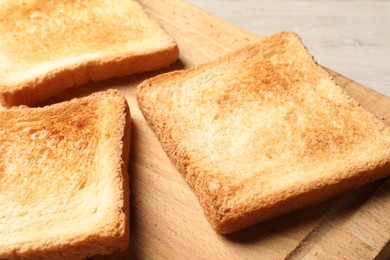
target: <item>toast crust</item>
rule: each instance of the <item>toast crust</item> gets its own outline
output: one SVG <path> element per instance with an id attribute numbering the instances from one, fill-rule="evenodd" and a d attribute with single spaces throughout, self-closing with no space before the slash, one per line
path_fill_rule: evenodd
<path id="1" fill-rule="evenodd" d="M 59 93 L 67 88 L 84 84 L 90 81 L 98 81 L 163 68 L 168 66 L 177 60 L 179 51 L 176 42 L 156 23 L 149 18 L 136 1 L 117 0 L 113 2 L 99 1 L 76 1 L 64 2 L 28 0 L 22 4 L 11 1 L 5 1 L 0 8 L 0 102 L 7 107 L 15 105 L 35 105 L 44 100 Z"/>
<path id="2" fill-rule="evenodd" d="M 0 129 L 1 135 L 0 158 L 0 194 L 0 258 L 61 259 L 79 259 L 98 254 L 108 254 L 118 250 L 126 250 L 129 240 L 129 178 L 127 172 L 128 158 L 130 146 L 130 115 L 128 106 L 123 94 L 116 90 L 110 90 L 103 92 L 99 92 L 86 97 L 40 108 L 16 107 L 0 112 Z"/>
<path id="3" fill-rule="evenodd" d="M 313 205 L 366 183 L 390 175 L 390 127 L 364 109 L 339 86 L 334 81 L 328 73 L 316 63 L 295 33 L 282 32 L 209 63 L 184 71 L 168 73 L 145 81 L 137 87 L 137 101 L 146 121 L 152 126 L 164 149 L 196 194 L 208 219 L 216 231 L 223 234 L 230 233 L 268 219 L 305 207 Z"/>

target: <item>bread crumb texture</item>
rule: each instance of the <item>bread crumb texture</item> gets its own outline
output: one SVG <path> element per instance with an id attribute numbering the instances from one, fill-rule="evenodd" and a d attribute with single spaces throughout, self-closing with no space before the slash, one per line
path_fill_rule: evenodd
<path id="1" fill-rule="evenodd" d="M 211 223 L 220 233 L 228 233 L 263 220 L 339 194 L 341 190 L 345 190 L 390 173 L 389 167 L 390 153 L 389 127 L 365 110 L 339 87 L 324 69 L 318 66 L 295 33 L 281 32 L 218 60 L 189 70 L 160 76 L 143 83 L 138 88 L 137 96 L 142 112 L 159 137 L 165 149 L 196 193 Z M 386 166 L 387 170 L 376 173 L 369 172 L 365 177 L 359 174 L 363 172 Z M 326 187 L 332 187 L 328 194 L 323 195 L 314 192 Z M 344 185 L 343 180 L 353 179 L 356 174 L 358 180 Z M 280 204 L 290 199 L 291 206 Z"/>
<path id="2" fill-rule="evenodd" d="M 122 138 L 124 127 L 125 99 L 118 91 L 107 91 L 84 98 L 41 108 L 14 108 L 0 113 L 0 258 L 79 258 L 98 253 L 108 253 L 124 247 L 127 242 L 124 194 L 122 187 L 124 181 L 120 167 L 122 151 Z M 117 113 L 118 126 L 111 124 L 108 113 Z"/>

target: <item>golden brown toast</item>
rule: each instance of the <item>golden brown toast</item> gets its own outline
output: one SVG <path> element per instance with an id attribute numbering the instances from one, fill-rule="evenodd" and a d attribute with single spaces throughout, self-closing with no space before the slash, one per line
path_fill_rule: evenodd
<path id="1" fill-rule="evenodd" d="M 296 34 L 284 32 L 273 35 L 217 60 L 188 70 L 168 73 L 145 81 L 138 86 L 137 93 L 138 103 L 145 118 L 155 131 L 165 150 L 196 194 L 208 219 L 219 233 L 229 233 L 268 219 L 323 201 L 366 183 L 390 175 L 390 127 L 364 109 L 339 86 L 334 81 L 328 73 L 316 63 Z"/>
<path id="2" fill-rule="evenodd" d="M 70 1 L 43 1 L 35 0 L 15 1 L 7 0 L 1 2 L 0 9 L 0 101 L 3 106 L 23 105 L 35 105 L 44 100 L 59 93 L 69 87 L 81 85 L 89 81 L 98 81 L 110 78 L 163 68 L 174 62 L 178 56 L 178 48 L 174 40 L 158 25 L 147 16 L 136 1 L 130 0 L 99 1 L 95 0 L 89 1 L 80 0 Z"/>
<path id="3" fill-rule="evenodd" d="M 0 113 L 0 258 L 65 259 L 78 259 L 97 254 L 107 254 L 117 250 L 124 250 L 128 246 L 129 234 L 129 189 L 127 167 L 130 143 L 130 117 L 129 110 L 125 97 L 118 91 L 111 90 L 103 92 L 99 92 L 86 97 L 40 108 L 15 107 Z"/>

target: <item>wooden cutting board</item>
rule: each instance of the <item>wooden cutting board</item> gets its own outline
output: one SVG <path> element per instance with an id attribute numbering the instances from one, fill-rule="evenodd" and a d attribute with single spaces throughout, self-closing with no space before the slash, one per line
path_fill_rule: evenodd
<path id="1" fill-rule="evenodd" d="M 69 90 L 60 96 L 60 100 L 88 94 L 94 91 L 109 88 L 118 88 L 124 92 L 130 105 L 132 117 L 131 155 L 129 169 L 131 184 L 131 244 L 128 251 L 94 259 L 284 259 L 318 258 L 323 259 L 341 258 L 356 259 L 384 259 L 390 256 L 390 179 L 382 180 L 353 191 L 340 198 L 334 199 L 317 206 L 299 211 L 227 236 L 217 235 L 206 220 L 195 196 L 163 151 L 158 140 L 140 113 L 135 98 L 136 86 L 143 80 L 163 72 L 179 69 L 184 69 L 211 60 L 248 43 L 258 40 L 259 36 L 254 35 L 179 0 L 139 0 L 152 18 L 159 22 L 163 28 L 177 40 L 181 52 L 179 61 L 166 70 L 98 83 L 90 84 L 82 88 Z M 338 83 L 365 107 L 390 123 L 390 99 L 379 94 L 334 72 L 330 71 Z"/>

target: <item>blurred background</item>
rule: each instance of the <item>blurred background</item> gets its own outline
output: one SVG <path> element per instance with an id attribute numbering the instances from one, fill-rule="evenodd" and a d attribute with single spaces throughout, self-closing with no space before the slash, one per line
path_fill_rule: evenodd
<path id="1" fill-rule="evenodd" d="M 390 0 L 186 0 L 192 4 L 258 35 L 265 36 L 280 31 L 295 31 L 303 38 L 304 42 L 318 63 L 383 94 L 390 98 Z"/>

